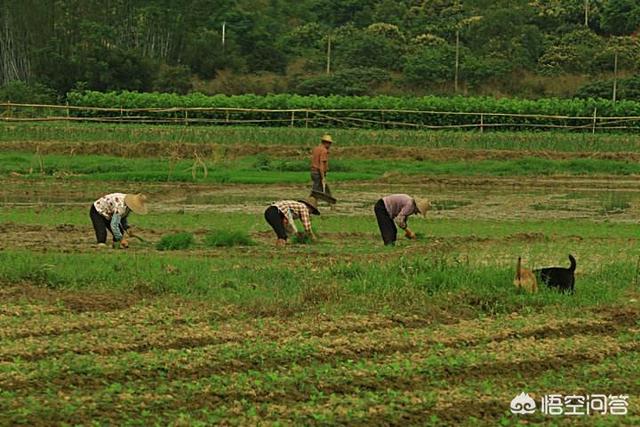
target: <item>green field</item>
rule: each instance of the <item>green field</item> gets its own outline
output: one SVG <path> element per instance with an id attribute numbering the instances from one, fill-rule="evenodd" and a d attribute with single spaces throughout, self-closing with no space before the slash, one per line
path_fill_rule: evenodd
<path id="1" fill-rule="evenodd" d="M 339 203 L 312 220 L 319 241 L 276 248 L 274 236 L 262 213 L 273 200 L 308 195 L 307 155 L 323 130 L 24 123 L 0 126 L 0 425 L 140 425 L 520 425 L 524 424 L 617 426 L 640 424 L 640 287 L 639 283 L 640 145 L 634 136 L 549 133 L 481 133 L 336 130 L 329 179 Z M 101 195 L 115 191 L 148 193 L 151 214 L 129 218 L 141 240 L 133 239 L 129 250 L 97 249 L 88 215 L 90 204 Z M 543 395 L 629 394 L 628 415 L 554 416 L 540 414 L 517 416 L 508 411 L 512 398 L 526 391 L 539 403 Z M 383 195 L 397 192 L 426 196 L 435 207 L 425 219 L 411 218 L 409 224 L 419 237 L 415 242 L 400 238 L 396 248 L 383 248 L 373 213 L 373 203 Z M 567 266 L 569 252 L 577 258 L 576 295 L 568 296 L 544 288 L 535 295 L 518 290 L 512 284 L 518 255 L 528 267 Z M 178 233 L 190 236 L 187 248 L 175 250 L 159 243 Z"/>

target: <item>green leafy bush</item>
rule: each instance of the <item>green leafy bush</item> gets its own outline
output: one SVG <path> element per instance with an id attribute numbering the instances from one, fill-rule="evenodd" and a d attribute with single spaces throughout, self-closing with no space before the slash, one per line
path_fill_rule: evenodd
<path id="1" fill-rule="evenodd" d="M 208 233 L 205 237 L 204 244 L 208 247 L 220 247 L 243 246 L 248 246 L 256 244 L 247 233 L 242 231 L 215 230 Z"/>
<path id="2" fill-rule="evenodd" d="M 581 98 L 590 98 L 611 99 L 613 94 L 613 79 L 608 79 L 604 80 L 601 80 L 585 85 L 578 90 L 576 97 Z M 634 76 L 630 78 L 618 79 L 617 86 L 617 93 L 616 95 L 618 100 L 636 100 L 640 99 L 640 76 Z"/>
<path id="3" fill-rule="evenodd" d="M 448 45 L 442 46 L 427 46 L 412 54 L 407 57 L 404 70 L 405 74 L 405 80 L 412 85 L 423 86 L 426 84 L 439 84 L 449 80 L 453 74 L 453 67 L 455 55 L 455 48 Z"/>
<path id="4" fill-rule="evenodd" d="M 192 246 L 195 242 L 194 236 L 190 233 L 185 232 L 179 233 L 168 235 L 163 236 L 156 246 L 157 249 L 162 251 L 167 250 L 179 250 L 186 249 Z"/>
<path id="5" fill-rule="evenodd" d="M 193 93 L 184 96 L 166 93 L 108 92 L 81 91 L 68 93 L 69 104 L 80 106 L 127 108 L 210 108 L 206 111 L 189 111 L 189 118 L 213 120 L 221 124 L 256 123 L 264 126 L 339 127 L 365 126 L 371 128 L 384 128 L 388 122 L 402 122 L 425 126 L 469 126 L 473 130 L 480 122 L 481 116 L 485 127 L 497 123 L 500 130 L 522 130 L 525 125 L 582 126 L 588 129 L 595 109 L 599 117 L 616 116 L 640 116 L 640 102 L 632 101 L 613 102 L 605 99 L 564 99 L 550 98 L 534 100 L 481 97 L 449 97 L 427 96 L 422 97 L 362 96 L 307 96 L 284 94 L 262 96 L 252 95 L 228 96 L 224 95 L 206 96 L 200 93 Z M 155 118 L 174 120 L 185 115 L 172 111 L 153 112 Z M 107 115 L 105 111 L 78 111 L 71 114 L 86 116 Z M 296 110 L 310 109 L 315 111 L 304 112 L 276 111 L 285 109 Z M 628 122 L 629 126 L 640 127 L 640 122 Z M 113 116 L 121 116 L 121 111 L 113 111 Z M 529 117 L 525 115 L 544 115 L 550 117 Z M 505 116 L 504 113 L 517 114 L 521 116 Z M 233 111 L 224 111 L 225 108 L 238 109 Z"/>
<path id="6" fill-rule="evenodd" d="M 0 87 L 0 102 L 25 103 L 51 104 L 56 102 L 57 98 L 55 91 L 42 84 L 37 83 L 29 84 L 25 82 L 15 80 L 17 81 L 11 81 Z"/>
<path id="7" fill-rule="evenodd" d="M 192 89 L 191 76 L 191 72 L 187 66 L 181 65 L 176 66 L 163 65 L 159 69 L 152 83 L 152 87 L 154 91 L 163 92 L 168 92 L 182 94 L 186 94 Z"/>
<path id="8" fill-rule="evenodd" d="M 359 96 L 371 93 L 373 89 L 390 80 L 390 76 L 387 71 L 379 68 L 369 68 L 359 67 L 342 70 L 330 75 L 322 75 L 311 77 L 301 81 L 296 87 L 296 91 L 303 95 L 310 95 L 315 94 L 324 96 L 337 95 L 344 95 L 348 96 L 353 95 Z"/>

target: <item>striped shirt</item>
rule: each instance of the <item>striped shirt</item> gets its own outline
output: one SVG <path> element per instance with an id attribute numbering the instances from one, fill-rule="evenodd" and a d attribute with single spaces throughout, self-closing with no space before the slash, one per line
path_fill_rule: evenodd
<path id="1" fill-rule="evenodd" d="M 385 197 L 382 199 L 386 209 L 392 219 L 395 219 L 399 227 L 403 229 L 407 227 L 406 221 L 408 216 L 418 213 L 418 211 L 414 199 L 408 195 L 404 194 L 394 194 Z"/>
<path id="2" fill-rule="evenodd" d="M 294 229 L 295 231 L 294 219 L 300 219 L 306 232 L 311 233 L 311 224 L 309 208 L 304 203 L 291 200 L 283 200 L 281 201 L 275 202 L 271 205 L 276 207 L 285 217 Z"/>

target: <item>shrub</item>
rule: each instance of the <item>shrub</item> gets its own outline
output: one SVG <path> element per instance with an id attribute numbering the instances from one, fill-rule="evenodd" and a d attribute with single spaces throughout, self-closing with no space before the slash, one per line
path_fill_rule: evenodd
<path id="1" fill-rule="evenodd" d="M 409 84 L 421 87 L 435 84 L 439 84 L 452 80 L 455 54 L 455 47 L 448 46 L 430 46 L 424 47 L 411 55 L 407 56 L 404 70 L 405 74 L 405 79 Z"/>
<path id="2" fill-rule="evenodd" d="M 330 75 L 321 75 L 305 79 L 298 84 L 296 88 L 297 92 L 304 95 L 319 95 L 323 96 L 334 95 L 364 95 L 372 93 L 375 88 L 390 80 L 390 75 L 386 70 L 378 68 L 371 68 L 357 67 L 342 70 Z"/>
<path id="3" fill-rule="evenodd" d="M 183 232 L 185 233 L 180 233 L 168 235 L 163 236 L 156 246 L 157 249 L 162 251 L 167 250 L 177 250 L 186 249 L 192 246 L 195 242 L 193 235 L 191 233 Z"/>
<path id="4" fill-rule="evenodd" d="M 176 66 L 163 65 L 159 69 L 155 78 L 152 84 L 153 91 L 175 93 L 182 94 L 186 94 L 191 91 L 192 85 L 190 80 L 191 76 L 191 72 L 187 66 L 181 65 Z"/>
<path id="5" fill-rule="evenodd" d="M 256 244 L 246 232 L 240 231 L 215 230 L 208 233 L 205 237 L 204 244 L 208 247 L 220 247 L 243 246 L 248 246 Z"/>
<path id="6" fill-rule="evenodd" d="M 9 101 L 15 103 L 28 103 L 53 104 L 57 101 L 57 97 L 55 91 L 42 84 L 36 83 L 31 84 L 21 81 L 11 81 L 0 87 L 0 102 Z"/>
<path id="7" fill-rule="evenodd" d="M 611 99 L 613 92 L 613 79 L 606 79 L 589 83 L 581 87 L 577 92 L 576 97 L 586 99 L 590 98 Z M 629 78 L 624 78 L 618 79 L 617 85 L 617 100 L 636 100 L 640 99 L 640 76 L 634 76 Z"/>

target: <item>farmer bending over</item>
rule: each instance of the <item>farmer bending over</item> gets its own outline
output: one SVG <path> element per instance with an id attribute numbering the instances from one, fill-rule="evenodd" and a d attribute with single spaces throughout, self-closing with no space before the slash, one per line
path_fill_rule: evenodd
<path id="1" fill-rule="evenodd" d="M 275 202 L 266 209 L 264 215 L 266 220 L 273 229 L 277 236 L 276 246 L 281 246 L 285 245 L 288 237 L 288 233 L 294 233 L 301 239 L 305 234 L 312 240 L 316 239 L 311 227 L 310 214 L 316 215 L 320 215 L 315 203 L 311 201 L 303 200 L 296 201 L 292 200 L 284 200 Z M 305 233 L 298 232 L 294 220 L 299 219 L 303 225 Z"/>
<path id="2" fill-rule="evenodd" d="M 132 212 L 143 215 L 147 213 L 146 196 L 142 194 L 133 194 L 113 193 L 104 196 L 93 203 L 90 210 L 90 217 L 95 231 L 97 242 L 100 247 L 106 246 L 107 230 L 113 235 L 114 246 L 128 247 L 128 242 L 123 236 L 126 231 L 129 227 L 127 220 L 129 213 Z"/>
<path id="3" fill-rule="evenodd" d="M 427 199 L 415 199 L 405 194 L 394 194 L 379 199 L 374 206 L 374 210 L 384 244 L 394 246 L 397 239 L 397 232 L 396 223 L 401 229 L 405 230 L 405 237 L 412 239 L 416 238 L 416 234 L 407 227 L 407 218 L 411 215 L 416 214 L 420 214 L 424 217 L 431 206 Z"/>

